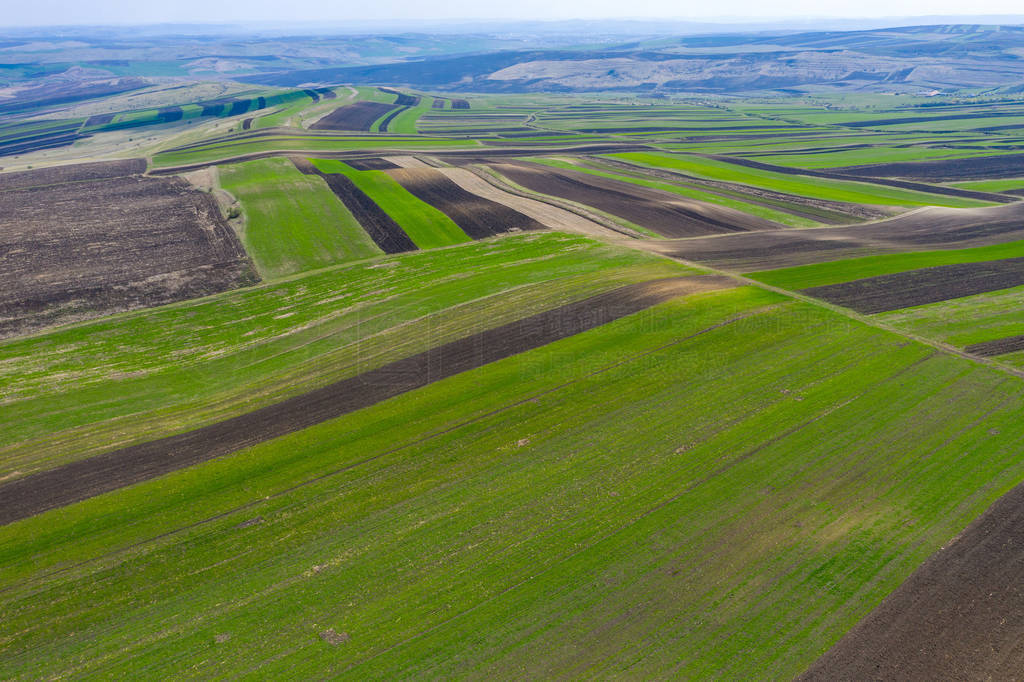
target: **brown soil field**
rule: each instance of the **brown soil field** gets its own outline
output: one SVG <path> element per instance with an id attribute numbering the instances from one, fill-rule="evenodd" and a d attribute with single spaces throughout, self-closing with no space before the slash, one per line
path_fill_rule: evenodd
<path id="1" fill-rule="evenodd" d="M 867 278 L 839 284 L 804 289 L 802 293 L 866 314 L 883 312 L 932 303 L 1024 285 L 1024 257 L 992 261 L 947 265 Z"/>
<path id="2" fill-rule="evenodd" d="M 106 114 L 101 114 L 90 116 L 83 125 L 84 128 L 105 125 L 112 122 L 115 115 L 114 113 L 108 113 Z"/>
<path id="3" fill-rule="evenodd" d="M 884 126 L 900 124 L 919 123 L 979 118 L 991 118 L 1007 116 L 1020 116 L 1014 112 L 996 112 L 990 110 L 971 113 L 955 114 L 947 114 L 935 116 L 902 117 L 896 118 L 864 120 L 838 124 L 843 127 L 851 127 L 855 128 Z"/>
<path id="4" fill-rule="evenodd" d="M 1015 177 L 1024 174 L 1024 168 L 1021 164 L 1024 155 L 1017 155 L 1017 161 L 1006 165 L 1008 174 L 987 175 L 981 172 L 987 163 L 995 165 L 998 160 L 1007 157 L 980 157 L 950 161 L 917 162 L 910 164 L 891 164 L 838 168 L 827 170 L 813 170 L 774 165 L 743 158 L 715 155 L 704 155 L 708 158 L 742 166 L 787 174 L 865 182 L 943 195 L 1002 203 L 1007 203 L 1014 200 L 1001 194 L 974 191 L 894 179 L 888 176 L 912 178 L 930 181 L 950 181 L 1006 177 Z M 951 163 L 949 174 L 938 176 L 914 175 L 902 172 L 885 172 L 895 166 L 912 166 L 923 169 L 925 164 L 937 164 L 943 168 Z M 1017 169 L 1009 172 L 1011 168 Z"/>
<path id="5" fill-rule="evenodd" d="M 460 339 L 253 412 L 181 434 L 124 448 L 35 474 L 0 485 L 0 526 L 5 524 L 230 453 L 332 419 L 454 375 L 587 331 L 676 297 L 736 285 L 729 277 L 691 276 L 634 284 Z"/>
<path id="6" fill-rule="evenodd" d="M 127 159 L 122 160 L 58 166 L 35 170 L 0 173 L 0 190 L 9 190 L 73 182 L 113 178 L 145 173 L 147 166 L 145 159 Z"/>
<path id="7" fill-rule="evenodd" d="M 390 254 L 417 250 L 416 246 L 402 228 L 368 196 L 347 177 L 340 174 L 324 174 L 305 158 L 293 157 L 292 161 L 298 170 L 309 175 L 317 175 L 323 178 L 330 188 L 352 214 L 381 250 Z"/>
<path id="8" fill-rule="evenodd" d="M 384 158 L 366 158 L 364 159 L 353 159 L 345 162 L 355 170 L 386 170 L 398 168 L 398 165 Z"/>
<path id="9" fill-rule="evenodd" d="M 741 234 L 664 243 L 661 250 L 668 255 L 744 272 L 765 270 L 861 256 L 924 250 L 981 246 L 1024 239 L 1024 202 L 989 207 L 965 209 L 933 207 L 913 211 L 884 221 L 844 227 L 778 231 L 774 233 Z"/>
<path id="10" fill-rule="evenodd" d="M 1024 665 L 1024 486 L 1018 486 L 1001 498 L 956 538 L 939 550 L 801 676 L 803 682 L 847 682 L 877 680 L 1020 680 Z"/>
<path id="11" fill-rule="evenodd" d="M 47 326 L 206 295 L 255 282 L 257 278 L 246 253 L 210 195 L 197 190 L 180 178 L 107 177 L 0 191 L 0 336 L 8 336 Z M 46 177 L 55 168 L 39 172 Z"/>
<path id="12" fill-rule="evenodd" d="M 441 98 L 434 98 L 432 105 L 432 109 L 444 109 L 446 100 Z"/>
<path id="13" fill-rule="evenodd" d="M 404 168 L 386 171 L 412 194 L 449 216 L 466 234 L 474 239 L 480 239 L 515 230 L 536 230 L 545 228 L 541 223 L 511 208 L 468 192 L 453 182 L 438 170 L 430 168 Z"/>
<path id="14" fill-rule="evenodd" d="M 310 130 L 369 131 L 373 123 L 381 117 L 395 109 L 398 105 L 365 101 L 361 101 L 348 105 L 341 106 L 318 120 L 310 126 Z"/>
<path id="15" fill-rule="evenodd" d="M 1024 335 L 1013 336 L 969 345 L 964 348 L 966 352 L 985 357 L 991 357 L 1024 350 Z"/>
<path id="16" fill-rule="evenodd" d="M 467 100 L 463 99 L 452 99 L 451 109 L 463 109 L 467 110 L 471 108 L 470 104 Z"/>
<path id="17" fill-rule="evenodd" d="M 536 200 L 512 194 L 490 184 L 484 179 L 465 168 L 444 168 L 438 170 L 461 188 L 479 197 L 502 204 L 531 218 L 551 229 L 576 233 L 606 239 L 621 239 L 623 235 L 612 231 L 582 216 L 564 209 Z"/>
<path id="18" fill-rule="evenodd" d="M 520 163 L 493 165 L 495 169 L 515 183 L 532 191 L 555 196 L 592 207 L 622 218 L 670 238 L 689 237 L 752 230 L 778 230 L 781 225 L 729 208 L 695 201 L 666 192 L 584 173 L 519 162 Z"/>
<path id="19" fill-rule="evenodd" d="M 834 172 L 850 176 L 871 177 L 899 177 L 932 182 L 980 179 L 994 179 L 1019 177 L 1024 175 L 1024 154 L 1014 154 L 956 159 L 878 164 L 837 168 Z"/>

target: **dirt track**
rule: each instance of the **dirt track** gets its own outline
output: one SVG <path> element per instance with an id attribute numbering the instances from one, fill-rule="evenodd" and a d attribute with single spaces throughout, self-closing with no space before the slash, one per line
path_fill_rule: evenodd
<path id="1" fill-rule="evenodd" d="M 778 224 L 729 208 L 692 200 L 666 192 L 576 171 L 558 169 L 522 162 L 492 165 L 494 169 L 515 183 L 532 191 L 580 203 L 619 217 L 670 238 L 689 237 L 753 230 L 772 230 L 780 228 Z"/>
<path id="2" fill-rule="evenodd" d="M 799 679 L 808 682 L 887 680 L 1018 680 L 1024 678 L 1024 485 L 1020 485 L 1001 498 L 952 542 L 931 556 L 924 564 L 806 671 Z"/>
<path id="3" fill-rule="evenodd" d="M 466 191 L 434 168 L 402 168 L 385 171 L 412 194 L 449 216 L 466 234 L 475 239 L 480 239 L 515 230 L 536 230 L 545 228 L 543 224 L 509 207 Z"/>
<path id="4" fill-rule="evenodd" d="M 182 434 L 117 450 L 0 485 L 0 526 L 27 517 L 218 457 L 332 419 L 440 380 L 586 331 L 682 295 L 734 286 L 735 280 L 714 276 L 690 276 L 634 284 L 464 338 L 270 406 Z"/>

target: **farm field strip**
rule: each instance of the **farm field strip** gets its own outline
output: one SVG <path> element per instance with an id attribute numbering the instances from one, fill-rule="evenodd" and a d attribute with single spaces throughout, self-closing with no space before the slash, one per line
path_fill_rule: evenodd
<path id="1" fill-rule="evenodd" d="M 305 174 L 322 178 L 331 190 L 351 213 L 377 246 L 386 254 L 400 253 L 417 249 L 416 245 L 402 227 L 346 175 L 338 173 L 325 173 L 309 160 L 304 158 L 293 157 L 291 161 L 299 171 Z"/>
<path id="2" fill-rule="evenodd" d="M 617 216 L 667 237 L 682 237 L 760 229 L 777 229 L 780 225 L 726 207 L 699 202 L 658 190 L 580 172 L 519 162 L 514 163 L 490 164 L 497 172 L 526 189 L 580 203 Z"/>
<path id="3" fill-rule="evenodd" d="M 544 229 L 544 225 L 516 210 L 467 191 L 448 178 L 438 170 L 430 168 L 400 168 L 384 171 L 409 192 L 451 218 L 465 234 L 474 239 L 482 239 L 508 232 Z"/>
<path id="4" fill-rule="evenodd" d="M 740 166 L 718 160 L 695 156 L 673 155 L 654 153 L 627 153 L 612 155 L 618 159 L 643 165 L 670 169 L 714 180 L 721 180 L 740 183 L 756 187 L 825 200 L 864 204 L 915 207 L 934 205 L 942 206 L 963 207 L 982 205 L 980 202 L 946 197 L 939 195 L 863 183 L 823 178 L 813 178 Z"/>
<path id="5" fill-rule="evenodd" d="M 342 416 L 457 374 L 578 334 L 679 296 L 735 286 L 735 281 L 726 277 L 698 276 L 638 283 L 469 336 L 275 404 L 192 431 L 98 455 L 0 485 L 0 526 L 5 524 L 206 461 Z"/>
<path id="6" fill-rule="evenodd" d="M 813 226 L 821 223 L 804 213 L 762 202 L 751 196 L 737 195 L 730 196 L 714 189 L 687 182 L 681 177 L 660 178 L 644 174 L 641 169 L 611 167 L 598 161 L 582 160 L 567 161 L 542 157 L 523 157 L 528 162 L 579 173 L 584 173 L 605 179 L 657 190 L 700 202 L 718 205 L 780 224 L 800 227 Z"/>
<path id="7" fill-rule="evenodd" d="M 581 237 L 533 232 L 441 250 L 412 253 L 330 268 L 248 289 L 0 343 L 0 370 L 3 374 L 0 408 L 8 425 L 0 434 L 1 477 L 10 478 L 108 450 L 185 431 L 283 400 L 497 325 L 633 283 L 694 273 L 691 268 L 644 253 L 612 248 Z"/>
<path id="8" fill-rule="evenodd" d="M 1024 257 L 1000 260 L 951 264 L 872 277 L 835 284 L 803 289 L 802 293 L 866 314 L 884 312 L 1016 287 L 1024 284 Z"/>
<path id="9" fill-rule="evenodd" d="M 452 245 L 469 241 L 470 237 L 445 214 L 410 193 L 382 170 L 358 170 L 340 161 L 332 160 L 310 159 L 313 166 L 323 173 L 330 175 L 337 174 L 344 175 L 362 192 L 396 222 L 418 248 L 425 249 Z"/>
<path id="10" fill-rule="evenodd" d="M 324 672 L 346 677 L 488 675 L 515 668 L 530 676 L 553 676 L 583 669 L 599 675 L 793 677 L 979 512 L 1024 475 L 1017 453 L 1024 436 L 1016 381 L 812 306 L 748 287 L 678 299 L 573 337 L 436 383 L 340 419 L 208 463 L 0 528 L 5 610 L 14 620 L 1 667 L 5 677 L 125 671 L 143 659 L 154 673 L 173 676 L 203 656 L 199 671 L 206 675 L 257 663 L 266 675 Z M 713 611 L 717 627 L 693 629 L 694 619 Z M 188 623 L 167 619 L 184 604 L 189 606 Z M 324 641 L 326 631 L 346 634 L 343 646 Z"/>
<path id="11" fill-rule="evenodd" d="M 374 257 L 382 253 L 365 232 L 356 219 L 320 178 L 300 173 L 288 159 L 275 158 L 219 167 L 220 185 L 241 202 L 245 217 L 245 227 L 241 239 L 263 277 L 278 277 L 347 261 Z"/>

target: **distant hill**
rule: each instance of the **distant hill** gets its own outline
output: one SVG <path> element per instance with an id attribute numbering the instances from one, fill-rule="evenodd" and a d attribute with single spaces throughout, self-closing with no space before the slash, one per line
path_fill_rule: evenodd
<path id="1" fill-rule="evenodd" d="M 595 49 L 510 50 L 404 60 L 390 63 L 347 67 L 334 66 L 251 75 L 241 80 L 268 85 L 295 86 L 310 83 L 376 83 L 471 91 L 575 91 L 624 90 L 711 92 L 743 92 L 778 89 L 918 92 L 1018 88 L 1024 83 L 1024 26 L 938 25 L 856 31 L 772 32 L 655 38 Z"/>

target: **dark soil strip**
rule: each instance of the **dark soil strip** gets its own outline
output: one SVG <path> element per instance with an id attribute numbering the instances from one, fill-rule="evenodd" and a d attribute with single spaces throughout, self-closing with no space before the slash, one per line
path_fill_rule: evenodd
<path id="1" fill-rule="evenodd" d="M 228 454 L 333 419 L 435 382 L 597 327 L 690 292 L 734 286 L 734 280 L 718 277 L 684 277 L 631 285 L 470 336 L 261 409 L 185 433 L 121 449 L 28 476 L 0 486 L 0 526 Z"/>
<path id="2" fill-rule="evenodd" d="M 1017 154 L 912 162 L 899 162 L 848 167 L 836 169 L 836 171 L 851 177 L 903 177 L 935 182 L 980 179 L 994 179 L 1019 177 L 1024 175 L 1024 154 Z"/>
<path id="3" fill-rule="evenodd" d="M 471 108 L 470 104 L 467 100 L 463 99 L 452 99 L 451 109 L 462 109 L 467 110 Z"/>
<path id="4" fill-rule="evenodd" d="M 399 168 L 399 166 L 383 158 L 367 158 L 365 159 L 354 159 L 346 161 L 346 164 L 357 170 L 389 170 Z"/>
<path id="5" fill-rule="evenodd" d="M 998 500 L 950 544 L 935 553 L 903 583 L 805 672 L 799 679 L 809 682 L 883 680 L 1018 680 L 1024 665 L 1024 562 L 1024 485 L 1020 485 Z"/>
<path id="6" fill-rule="evenodd" d="M 221 116 L 225 108 L 225 103 L 222 102 L 218 103 L 211 103 L 203 105 L 202 109 L 201 116 Z"/>
<path id="7" fill-rule="evenodd" d="M 837 124 L 842 127 L 860 128 L 867 127 L 878 127 L 901 124 L 920 123 L 980 118 L 991 118 L 1007 116 L 1016 116 L 1020 114 L 1007 112 L 982 111 L 973 113 L 959 114 L 948 114 L 937 116 L 924 116 L 866 120 L 849 122 Z"/>
<path id="8" fill-rule="evenodd" d="M 378 132 L 387 132 L 390 124 L 397 116 L 408 109 L 408 106 L 402 106 L 402 107 L 393 111 L 382 120 L 378 128 Z"/>
<path id="9" fill-rule="evenodd" d="M 444 109 L 446 100 L 445 99 L 435 98 L 432 104 L 432 109 Z"/>
<path id="10" fill-rule="evenodd" d="M 311 162 L 303 158 L 293 157 L 292 161 L 298 170 L 309 175 L 317 175 L 323 178 L 330 188 L 352 214 L 371 238 L 386 253 L 391 254 L 417 250 L 416 246 L 402 228 L 367 195 L 361 190 L 346 176 L 339 174 L 326 174 L 318 170 Z"/>
<path id="11" fill-rule="evenodd" d="M 448 215 L 466 234 L 474 239 L 480 239 L 515 230 L 540 230 L 546 228 L 539 222 L 508 207 L 473 194 L 461 188 L 441 173 L 432 169 L 397 169 L 389 172 L 403 187 L 418 198 Z"/>
<path id="12" fill-rule="evenodd" d="M 845 283 L 812 288 L 803 290 L 805 294 L 867 314 L 883 312 L 932 303 L 1024 285 L 1024 257 L 1002 260 L 948 265 L 868 278 Z"/>
<path id="13" fill-rule="evenodd" d="M 530 190 L 580 203 L 619 217 L 670 238 L 690 237 L 753 230 L 773 230 L 779 228 L 778 224 L 731 209 L 628 183 L 579 172 L 518 163 L 495 165 L 494 168 L 517 184 Z"/>
<path id="14" fill-rule="evenodd" d="M 0 173 L 0 190 L 10 190 L 92 180 L 109 179 L 145 173 L 147 167 L 146 160 L 141 158 L 112 161 L 105 161 L 61 166 L 25 171 Z"/>
<path id="15" fill-rule="evenodd" d="M 852 167 L 830 171 L 801 169 L 764 163 L 742 158 L 717 155 L 707 155 L 708 158 L 747 167 L 787 174 L 871 183 L 880 185 L 897 187 L 940 195 L 982 200 L 1000 203 L 1010 203 L 1012 199 L 999 194 L 966 190 L 894 179 L 878 176 L 891 176 L 919 177 L 911 173 L 889 172 L 893 166 L 919 166 L 930 163 L 944 164 L 953 162 L 919 162 L 911 164 L 888 164 L 881 166 Z M 958 160 L 956 164 L 958 171 L 945 177 L 928 178 L 932 180 L 951 180 L 991 177 L 976 172 L 971 174 L 972 165 L 982 160 L 978 158 Z M 1017 175 L 1024 175 L 1023 155 L 1016 155 L 1017 159 L 1015 167 Z M 992 177 L 1016 177 L 1016 175 L 993 175 Z M 1004 157 L 983 157 L 999 159 Z"/>
<path id="16" fill-rule="evenodd" d="M 88 118 L 83 126 L 84 128 L 99 126 L 108 124 L 112 122 L 115 115 L 114 113 L 95 115 Z"/>
<path id="17" fill-rule="evenodd" d="M 365 101 L 361 101 L 353 104 L 342 106 L 320 119 L 310 126 L 312 130 L 369 131 L 375 121 L 395 109 L 398 105 Z"/>
<path id="18" fill-rule="evenodd" d="M 1024 351 L 1024 334 L 973 344 L 963 348 L 966 352 L 985 357 L 991 357 L 1019 351 Z"/>
<path id="19" fill-rule="evenodd" d="M 243 120 L 242 125 L 242 130 L 249 130 L 254 120 L 253 116 Z"/>
<path id="20" fill-rule="evenodd" d="M 173 106 L 160 109 L 158 113 L 158 118 L 165 123 L 181 120 L 183 117 L 183 111 L 180 107 Z"/>

